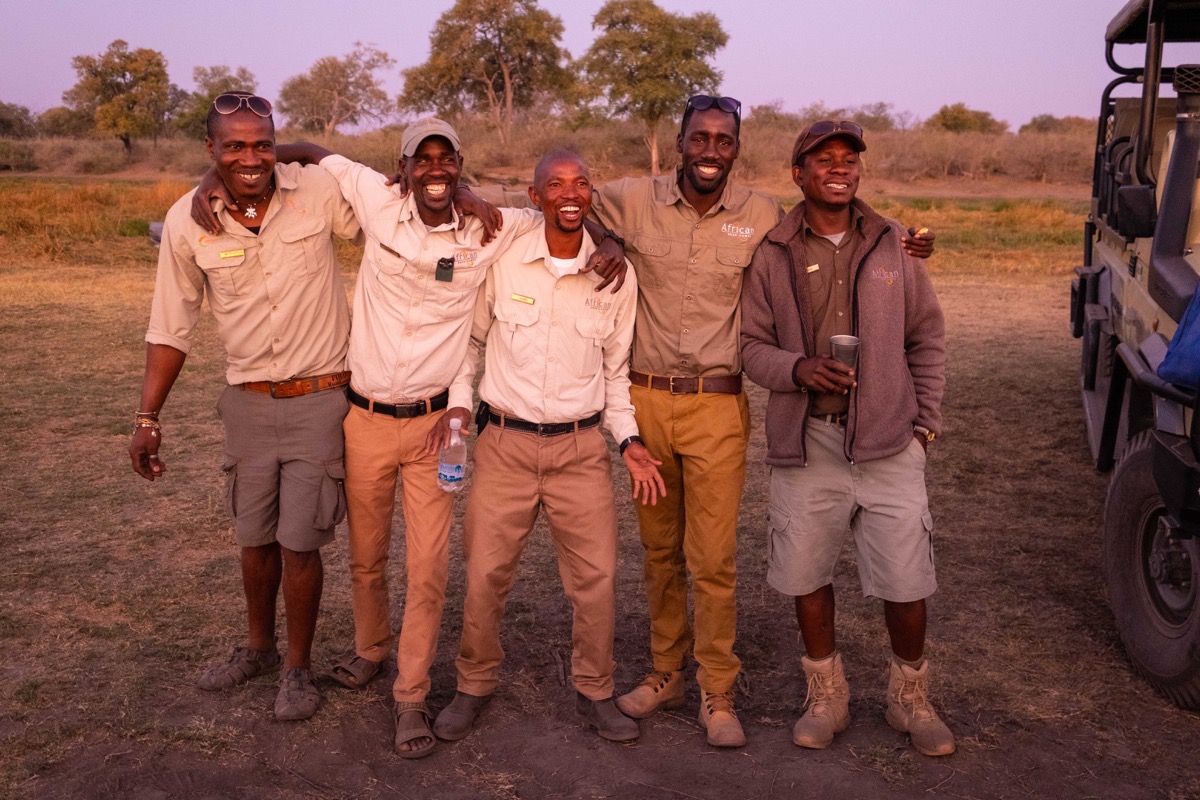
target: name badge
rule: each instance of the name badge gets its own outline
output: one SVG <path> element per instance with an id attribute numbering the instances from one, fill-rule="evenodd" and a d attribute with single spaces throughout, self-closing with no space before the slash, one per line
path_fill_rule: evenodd
<path id="1" fill-rule="evenodd" d="M 222 259 L 244 256 L 245 252 L 244 249 L 236 249 L 238 250 L 225 251 L 219 252 L 219 257 Z"/>
<path id="2" fill-rule="evenodd" d="M 511 299 L 523 303 L 532 305 L 536 303 L 534 298 L 515 293 L 511 294 Z"/>
<path id="3" fill-rule="evenodd" d="M 821 268 L 819 264 L 812 264 L 807 267 L 806 270 L 807 273 L 812 273 L 817 271 Z"/>

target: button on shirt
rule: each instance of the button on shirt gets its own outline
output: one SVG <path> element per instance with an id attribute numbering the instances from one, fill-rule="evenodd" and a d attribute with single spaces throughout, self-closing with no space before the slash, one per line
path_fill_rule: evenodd
<path id="1" fill-rule="evenodd" d="M 485 372 L 479 387 L 480 396 L 496 410 L 537 423 L 573 422 L 603 410 L 602 424 L 618 442 L 638 432 L 629 395 L 628 358 L 633 335 L 638 280 L 631 269 L 618 293 L 594 291 L 601 278 L 594 273 L 572 273 L 558 278 L 551 264 L 542 226 L 517 238 L 494 266 L 475 314 L 470 351 L 453 389 L 468 394 L 486 344 Z M 576 264 L 582 268 L 596 247 L 586 234 Z"/>
<path id="2" fill-rule="evenodd" d="M 595 188 L 592 210 L 601 223 L 626 237 L 626 252 L 640 283 L 635 342 L 631 364 L 633 370 L 660 375 L 713 376 L 736 374 L 741 371 L 739 300 L 744 272 L 760 240 L 783 218 L 776 200 L 729 182 L 718 201 L 702 218 L 683 197 L 678 188 L 679 169 L 672 173 L 651 178 L 627 178 Z"/>
<path id="3" fill-rule="evenodd" d="M 346 362 L 349 313 L 331 235 L 353 240 L 360 232 L 353 211 L 330 176 L 319 168 L 277 164 L 275 170 L 276 188 L 256 236 L 234 220 L 222 206 L 216 211 L 224 232 L 214 237 L 190 219 L 193 190 L 171 206 L 165 221 L 147 341 L 189 352 L 205 295 L 216 321 L 218 334 L 227 354 L 226 380 L 231 384 L 255 381 L 280 381 L 341 371 Z"/>
<path id="4" fill-rule="evenodd" d="M 452 384 L 466 354 L 476 296 L 498 254 L 519 235 L 541 222 L 541 214 L 530 210 L 504 210 L 503 228 L 487 246 L 480 245 L 484 229 L 480 220 L 470 217 L 463 231 L 457 231 L 457 216 L 448 224 L 431 229 L 422 221 L 412 194 L 402 198 L 381 173 L 334 154 L 319 162 L 334 178 L 362 222 L 367 241 L 354 294 L 354 317 L 348 359 L 355 391 L 376 401 L 391 404 L 412 402 L 438 394 Z M 469 384 L 464 390 L 451 391 L 450 406 L 471 407 L 472 395 Z M 439 281 L 436 277 L 437 262 L 445 257 L 453 260 L 452 281 Z"/>
<path id="5" fill-rule="evenodd" d="M 854 334 L 853 300 L 851 262 L 861 239 L 862 213 L 852 208 L 851 226 L 838 246 L 822 235 L 815 233 L 805 222 L 804 229 L 805 274 L 811 300 L 816 354 L 831 353 L 830 339 L 833 335 Z M 849 408 L 847 395 L 816 393 L 813 398 L 811 413 L 821 415 L 839 413 Z"/>

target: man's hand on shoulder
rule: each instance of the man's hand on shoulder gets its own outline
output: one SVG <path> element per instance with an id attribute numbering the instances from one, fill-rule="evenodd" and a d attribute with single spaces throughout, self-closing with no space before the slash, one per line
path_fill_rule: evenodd
<path id="1" fill-rule="evenodd" d="M 614 236 L 606 235 L 602 239 L 582 270 L 584 272 L 595 271 L 603 280 L 594 287 L 594 291 L 599 292 L 609 285 L 613 283 L 612 294 L 617 293 L 624 284 L 628 267 L 624 254 L 624 249 Z"/>
<path id="2" fill-rule="evenodd" d="M 466 226 L 466 216 L 473 216 L 479 219 L 484 227 L 484 234 L 482 238 L 482 244 L 486 245 L 495 238 L 497 232 L 503 228 L 503 218 L 499 209 L 475 195 L 468 187 L 460 184 L 456 188 L 453 195 L 453 201 L 455 209 L 459 216 L 458 230 L 462 230 Z"/>
<path id="3" fill-rule="evenodd" d="M 223 229 L 212 208 L 212 201 L 216 199 L 221 201 L 227 209 L 236 210 L 237 206 L 218 174 L 214 165 L 209 169 L 202 178 L 193 196 L 191 207 L 191 218 L 208 233 L 215 236 L 221 234 Z"/>

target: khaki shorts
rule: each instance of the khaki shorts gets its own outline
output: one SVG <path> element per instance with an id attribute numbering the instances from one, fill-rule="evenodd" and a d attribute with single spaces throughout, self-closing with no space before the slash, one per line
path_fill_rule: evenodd
<path id="1" fill-rule="evenodd" d="M 345 517 L 343 420 L 349 407 L 344 389 L 333 389 L 297 397 L 277 399 L 267 395 L 227 386 L 218 402 L 218 412 L 225 427 L 226 508 L 233 519 L 235 543 L 242 547 L 257 547 L 275 542 L 292 551 L 305 552 L 316 550 L 334 539 L 334 528 Z"/>
<path id="2" fill-rule="evenodd" d="M 808 466 L 801 468 L 773 467 L 770 481 L 768 583 L 782 593 L 794 596 L 806 595 L 832 582 L 834 570 L 847 535 L 853 533 L 857 549 L 859 577 L 864 595 L 895 602 L 908 602 L 926 598 L 936 590 L 932 540 L 933 523 L 929 510 L 924 478 L 925 452 L 915 437 L 903 452 L 887 458 L 850 465 L 843 452 L 845 429 L 810 418 L 806 431 Z"/>

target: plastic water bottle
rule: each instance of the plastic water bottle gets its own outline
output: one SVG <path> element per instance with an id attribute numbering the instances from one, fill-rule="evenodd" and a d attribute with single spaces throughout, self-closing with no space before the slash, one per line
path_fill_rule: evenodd
<path id="1" fill-rule="evenodd" d="M 461 490 L 466 475 L 467 465 L 467 448 L 460 434 L 462 422 L 456 418 L 450 421 L 450 443 L 442 448 L 439 459 L 438 470 L 438 484 L 445 492 L 456 492 Z"/>

